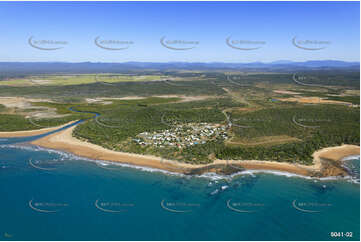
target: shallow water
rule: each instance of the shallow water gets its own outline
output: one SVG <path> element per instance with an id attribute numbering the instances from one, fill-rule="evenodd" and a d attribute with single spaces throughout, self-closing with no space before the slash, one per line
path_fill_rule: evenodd
<path id="1" fill-rule="evenodd" d="M 258 173 L 250 173 L 231 177 L 198 177 L 180 176 L 148 171 L 93 162 L 64 153 L 44 150 L 22 144 L 0 146 L 0 191 L 2 195 L 0 211 L 0 240 L 334 240 L 359 239 L 360 189 L 359 184 L 350 180 L 317 180 Z M 331 237 L 330 232 L 344 232 L 343 237 Z M 359 158 L 351 160 L 355 165 L 360 163 Z M 352 232 L 352 238 L 346 237 L 346 232 Z"/>

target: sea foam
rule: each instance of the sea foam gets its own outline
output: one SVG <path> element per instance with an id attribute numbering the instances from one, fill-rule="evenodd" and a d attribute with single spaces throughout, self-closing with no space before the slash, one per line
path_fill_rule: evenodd
<path id="1" fill-rule="evenodd" d="M 18 144 L 10 144 L 8 145 L 0 145 L 0 148 L 14 148 L 27 150 L 32 151 L 44 151 L 50 153 L 54 153 L 60 155 L 62 160 L 81 160 L 85 161 L 94 162 L 99 167 L 105 169 L 109 166 L 131 168 L 147 172 L 152 172 L 175 176 L 191 178 L 189 177 L 203 178 L 208 179 L 213 181 L 222 180 L 231 180 L 236 177 L 243 176 L 250 176 L 254 177 L 258 174 L 270 174 L 280 176 L 285 176 L 291 178 L 299 178 L 311 180 L 329 181 L 340 180 L 345 180 L 349 182 L 359 184 L 359 179 L 349 176 L 342 177 L 338 176 L 325 177 L 321 178 L 300 175 L 287 172 L 270 170 L 246 170 L 237 172 L 230 175 L 225 175 L 214 173 L 215 172 L 204 173 L 200 175 L 186 175 L 181 173 L 168 171 L 161 169 L 139 166 L 131 164 L 101 160 L 97 159 L 93 159 L 82 157 L 63 151 L 56 150 L 32 145 Z M 349 156 L 344 158 L 343 160 L 351 160 L 358 159 L 361 157 L 358 155 L 354 156 Z"/>

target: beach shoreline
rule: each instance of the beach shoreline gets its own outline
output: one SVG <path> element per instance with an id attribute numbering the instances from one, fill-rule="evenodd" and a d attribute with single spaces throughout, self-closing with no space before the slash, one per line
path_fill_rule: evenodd
<path id="1" fill-rule="evenodd" d="M 33 136 L 40 135 L 62 128 L 75 122 L 78 122 L 76 121 L 71 121 L 67 123 L 59 126 L 45 128 L 33 130 L 16 131 L 12 131 L 0 132 L 0 138 L 7 138 L 24 137 L 28 137 Z"/>
<path id="2" fill-rule="evenodd" d="M 166 160 L 159 157 L 148 155 L 144 155 L 108 150 L 98 145 L 77 139 L 72 134 L 76 126 L 74 126 L 34 141 L 31 144 L 46 148 L 69 152 L 78 156 L 96 160 L 101 160 L 113 162 L 117 162 L 125 164 L 158 169 L 185 174 L 202 174 L 208 172 L 218 172 L 226 166 L 232 168 L 234 172 L 244 170 L 265 170 L 286 172 L 304 176 L 318 177 L 341 176 L 348 176 L 347 172 L 342 166 L 342 159 L 348 156 L 360 154 L 360 147 L 355 145 L 346 145 L 324 148 L 313 153 L 314 160 L 313 165 L 308 166 L 299 164 L 294 164 L 282 162 L 253 160 L 216 160 L 212 163 L 203 165 L 189 164 L 170 160 Z"/>

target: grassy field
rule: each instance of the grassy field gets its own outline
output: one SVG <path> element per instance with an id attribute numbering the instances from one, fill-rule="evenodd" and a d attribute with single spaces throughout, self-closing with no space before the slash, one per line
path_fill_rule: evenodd
<path id="1" fill-rule="evenodd" d="M 0 81 L 0 86 L 53 86 L 76 85 L 87 84 L 99 82 L 100 83 L 104 82 L 106 83 L 129 82 L 142 82 L 149 81 L 162 80 L 167 78 L 167 76 L 153 75 L 131 75 L 113 74 L 109 74 L 103 73 L 101 74 L 94 74 L 60 75 L 46 75 L 30 76 L 26 78 L 6 80 L 7 81 Z"/>

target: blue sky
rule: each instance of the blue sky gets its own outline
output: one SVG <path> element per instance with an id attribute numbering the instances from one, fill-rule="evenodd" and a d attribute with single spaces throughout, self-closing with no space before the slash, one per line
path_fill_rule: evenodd
<path id="1" fill-rule="evenodd" d="M 196 62 L 269 62 L 279 60 L 303 61 L 333 59 L 331 60 L 360 61 L 360 9 L 359 2 L 135 2 L 131 3 L 127 2 L 26 2 L 0 2 L 0 31 L 0 61 L 19 61 L 118 62 L 134 61 L 157 62 L 179 61 Z M 102 46 L 114 48 L 129 46 L 124 50 L 106 50 L 95 45 L 94 40 L 98 35 L 100 40 L 127 41 L 133 43 L 129 45 L 107 44 L 103 42 Z M 188 50 L 176 50 L 167 48 L 161 45 L 160 40 L 163 36 L 172 47 L 195 47 Z M 29 37 L 36 46 L 49 47 L 64 47 L 56 50 L 42 50 L 29 46 Z M 233 46 L 250 48 L 258 47 L 254 50 L 241 50 L 229 47 L 226 43 L 228 36 Z M 313 48 L 322 47 L 322 50 L 307 50 L 291 44 L 294 37 L 301 47 Z M 40 44 L 40 40 L 64 42 L 62 44 Z M 197 42 L 192 44 L 171 44 L 175 40 Z M 238 45 L 237 41 L 247 41 L 253 43 Z"/>

